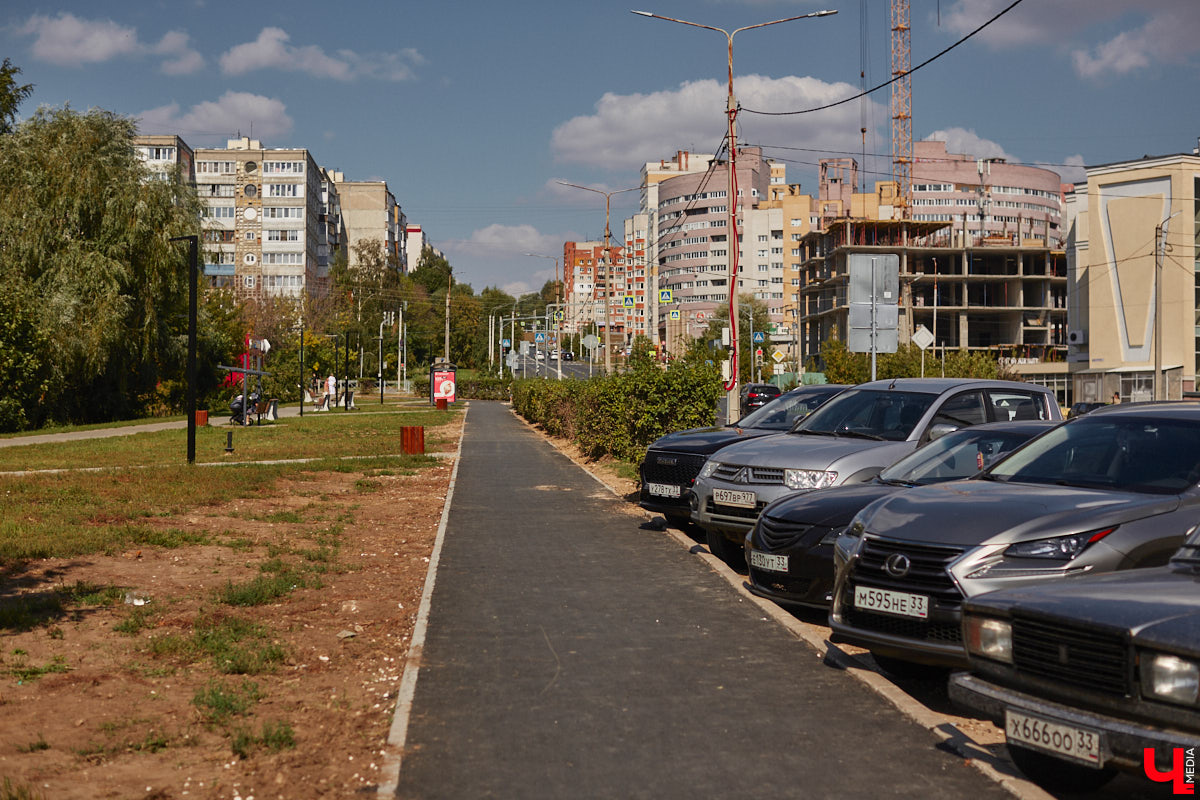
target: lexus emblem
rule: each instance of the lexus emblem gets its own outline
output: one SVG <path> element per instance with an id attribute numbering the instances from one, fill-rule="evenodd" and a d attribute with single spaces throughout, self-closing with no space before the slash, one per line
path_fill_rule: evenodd
<path id="1" fill-rule="evenodd" d="M 909 557 L 901 553 L 895 553 L 888 556 L 884 563 L 884 569 L 891 577 L 902 578 L 906 576 L 910 570 L 911 564 Z"/>

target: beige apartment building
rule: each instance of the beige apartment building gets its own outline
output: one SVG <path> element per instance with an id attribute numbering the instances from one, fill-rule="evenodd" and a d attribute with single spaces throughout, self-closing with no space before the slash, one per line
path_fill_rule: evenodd
<path id="1" fill-rule="evenodd" d="M 353 268 L 359 266 L 356 246 L 361 242 L 374 241 L 379 242 L 385 255 L 401 273 L 407 260 L 405 255 L 406 233 L 406 219 L 392 192 L 385 181 L 348 181 L 342 172 L 329 170 L 329 174 L 335 185 L 340 206 L 349 266 Z"/>
<path id="2" fill-rule="evenodd" d="M 1196 391 L 1197 362 L 1200 357 L 1200 182 L 1200 147 L 1191 153 L 1152 157 L 1089 168 L 1086 181 L 1076 185 L 1067 198 L 1067 255 L 1069 278 L 1069 366 L 1076 401 L 1110 401 L 1115 393 L 1124 401 L 1177 399 Z"/>
<path id="3" fill-rule="evenodd" d="M 135 138 L 135 153 L 146 165 L 154 180 L 166 180 L 178 168 L 182 181 L 194 185 L 195 176 L 193 151 L 182 138 L 176 135 L 144 135 Z"/>

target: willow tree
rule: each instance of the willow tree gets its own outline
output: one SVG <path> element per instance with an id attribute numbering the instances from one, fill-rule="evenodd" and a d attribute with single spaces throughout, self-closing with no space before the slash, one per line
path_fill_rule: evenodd
<path id="1" fill-rule="evenodd" d="M 41 110 L 0 139 L 0 294 L 20 298 L 36 329 L 37 365 L 26 365 L 26 372 L 47 376 L 41 384 L 5 386 L 28 404 L 29 423 L 37 425 L 46 419 L 81 422 L 130 417 L 176 406 L 182 393 L 186 345 L 188 278 L 185 247 L 169 238 L 199 233 L 199 205 L 193 189 L 180 180 L 153 181 L 134 151 L 135 126 L 131 120 L 97 108 L 84 113 L 64 108 Z"/>

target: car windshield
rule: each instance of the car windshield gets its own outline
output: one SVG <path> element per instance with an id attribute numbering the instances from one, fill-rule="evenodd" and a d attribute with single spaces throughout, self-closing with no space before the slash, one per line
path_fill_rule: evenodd
<path id="1" fill-rule="evenodd" d="M 1039 483 L 1157 494 L 1176 494 L 1196 484 L 1200 477 L 1200 424 L 1191 420 L 1169 419 L 1149 419 L 1142 415 L 1128 416 L 1098 414 L 1078 417 L 997 463 L 986 474 L 987 479 L 1031 483 Z"/>
<path id="2" fill-rule="evenodd" d="M 936 395 L 926 393 L 863 389 L 849 391 L 839 395 L 823 405 L 798 424 L 790 433 L 811 434 L 842 435 L 900 441 L 907 439 L 921 418 L 935 400 Z"/>
<path id="3" fill-rule="evenodd" d="M 810 392 L 781 395 L 741 418 L 736 424 L 743 428 L 759 428 L 782 431 L 788 430 L 800 420 L 804 418 L 814 409 L 821 405 L 833 392 Z"/>
<path id="4" fill-rule="evenodd" d="M 948 434 L 922 447 L 880 472 L 879 480 L 888 483 L 908 485 L 924 485 L 969 477 L 989 466 L 1000 457 L 1031 438 L 1036 432 L 970 428 Z"/>

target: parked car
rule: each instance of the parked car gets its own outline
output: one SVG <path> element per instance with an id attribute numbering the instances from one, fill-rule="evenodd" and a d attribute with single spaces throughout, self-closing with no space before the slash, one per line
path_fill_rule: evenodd
<path id="1" fill-rule="evenodd" d="M 1193 753 L 1200 734 L 1200 533 L 1195 533 L 1165 567 L 1086 577 L 1054 584 L 995 592 L 963 603 L 964 627 L 972 672 L 953 675 L 949 694 L 954 701 L 989 717 L 1004 728 L 1009 751 L 1016 765 L 1034 781 L 1052 790 L 1088 791 L 1100 788 L 1119 771 L 1146 775 L 1145 749 L 1154 749 L 1151 764 L 1158 780 L 1190 794 L 1191 787 L 1184 784 L 1184 755 Z"/>
<path id="2" fill-rule="evenodd" d="M 1102 402 L 1075 402 L 1068 411 L 1067 418 L 1069 419 L 1082 415 L 1094 410 L 1107 406 L 1109 404 Z"/>
<path id="3" fill-rule="evenodd" d="M 568 350 L 562 352 L 562 360 L 567 361 L 574 361 L 574 353 Z"/>
<path id="4" fill-rule="evenodd" d="M 744 385 L 740 395 L 741 408 L 745 411 L 750 411 L 763 405 L 781 394 L 782 390 L 775 384 L 751 383 Z"/>
<path id="5" fill-rule="evenodd" d="M 741 568 L 744 538 L 765 506 L 788 494 L 872 480 L 881 470 L 927 442 L 956 429 L 986 422 L 1021 420 L 1060 420 L 1062 414 L 1052 392 L 1042 386 L 1010 381 L 934 378 L 910 378 L 868 382 L 845 392 L 804 419 L 791 431 L 725 447 L 704 465 L 692 491 L 692 521 L 706 530 L 710 550 L 733 566 Z"/>
<path id="6" fill-rule="evenodd" d="M 800 420 L 830 398 L 847 388 L 843 385 L 824 384 L 803 386 L 784 394 L 729 425 L 691 429 L 672 433 L 660 438 L 650 445 L 639 469 L 640 484 L 639 503 L 643 509 L 662 514 L 673 524 L 684 525 L 690 520 L 691 509 L 687 493 L 705 461 L 714 452 L 733 443 L 789 430 Z"/>
<path id="7" fill-rule="evenodd" d="M 834 583 L 833 545 L 859 511 L 877 499 L 919 486 L 971 477 L 1016 447 L 1059 424 L 1051 421 L 987 423 L 953 432 L 924 445 L 879 473 L 877 477 L 864 484 L 829 488 L 780 498 L 766 507 L 744 541 L 750 591 L 786 606 L 794 605 L 827 608 L 831 600 Z"/>
<path id="8" fill-rule="evenodd" d="M 1200 405 L 1192 403 L 1116 405 L 1072 419 L 1010 454 L 971 480 L 918 488 L 882 499 L 861 511 L 836 546 L 837 574 L 830 620 L 833 640 L 868 647 L 885 668 L 903 669 L 895 660 L 959 668 L 968 663 L 961 630 L 962 600 L 1003 588 L 1068 579 L 1086 574 L 1163 565 L 1200 521 Z"/>

